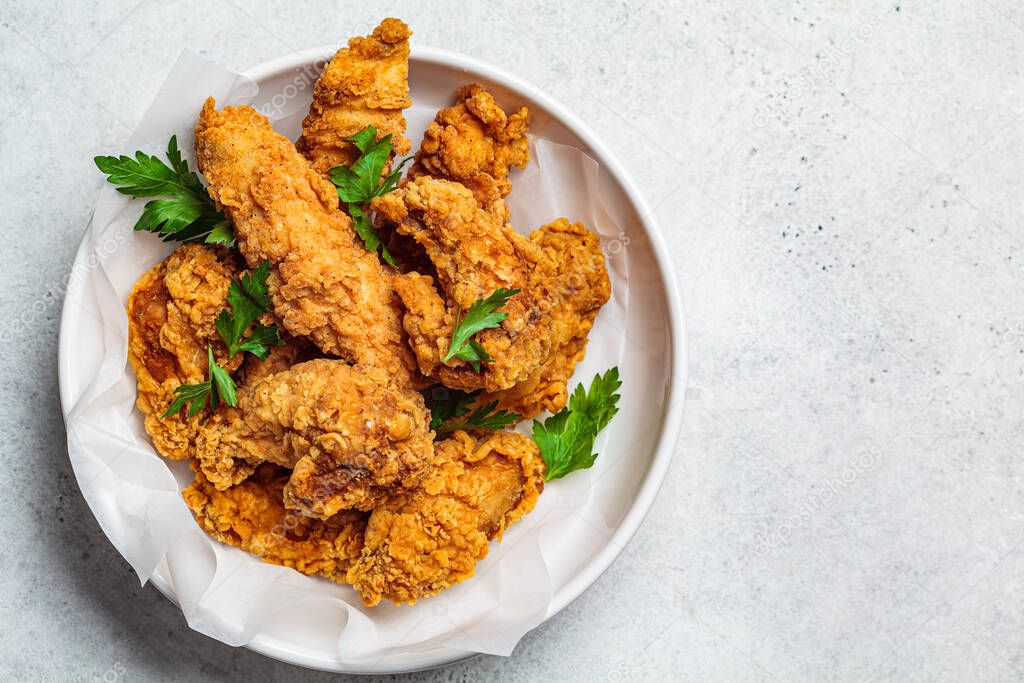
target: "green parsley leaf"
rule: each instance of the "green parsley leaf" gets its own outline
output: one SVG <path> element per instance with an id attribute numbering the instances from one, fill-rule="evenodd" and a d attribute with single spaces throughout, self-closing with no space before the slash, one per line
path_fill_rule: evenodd
<path id="1" fill-rule="evenodd" d="M 377 141 L 377 130 L 371 125 L 348 138 L 360 152 L 360 157 L 351 167 L 339 166 L 330 169 L 330 176 L 337 189 L 340 200 L 346 204 L 348 212 L 353 220 L 354 230 L 362 240 L 367 250 L 376 252 L 380 249 L 381 257 L 394 268 L 398 267 L 388 249 L 383 246 L 367 214 L 368 206 L 372 199 L 392 191 L 400 179 L 403 167 L 412 157 L 405 158 L 382 179 L 382 174 L 393 150 L 392 137 L 389 133 Z"/>
<path id="2" fill-rule="evenodd" d="M 234 240 L 234 235 L 232 227 L 225 218 L 217 221 L 213 223 L 204 241 L 213 244 L 222 244 L 226 245 L 231 244 Z"/>
<path id="3" fill-rule="evenodd" d="M 188 242 L 230 243 L 234 238 L 229 224 L 208 194 L 199 178 L 182 158 L 177 145 L 176 136 L 172 136 L 168 144 L 167 155 L 169 165 L 158 158 L 137 151 L 134 158 L 127 156 L 96 156 L 94 161 L 100 171 L 107 175 L 107 181 L 117 186 L 118 191 L 133 198 L 162 197 L 147 203 L 133 229 L 158 233 L 165 240 Z"/>
<path id="4" fill-rule="evenodd" d="M 428 408 L 431 415 L 430 430 L 436 430 L 444 423 L 455 418 L 462 417 L 470 412 L 470 407 L 480 390 L 472 392 L 463 392 L 441 386 L 424 392 Z"/>
<path id="5" fill-rule="evenodd" d="M 493 401 L 480 406 L 463 421 L 450 426 L 442 425 L 439 433 L 460 429 L 471 430 L 478 429 L 499 430 L 514 424 L 523 416 L 505 409 L 497 410 L 498 401 Z"/>
<path id="6" fill-rule="evenodd" d="M 247 351 L 258 357 L 261 361 L 266 359 L 270 351 L 269 346 L 283 346 L 284 342 L 281 338 L 277 326 L 265 326 L 260 323 L 256 323 L 253 328 L 248 337 L 237 346 L 237 351 Z"/>
<path id="7" fill-rule="evenodd" d="M 230 406 L 237 405 L 236 387 L 230 375 L 214 361 L 212 347 L 208 347 L 208 359 L 210 378 L 202 383 L 180 385 L 174 391 L 175 397 L 167 410 L 162 417 L 166 418 L 174 416 L 187 406 L 189 419 L 194 418 L 207 404 L 214 411 L 222 400 Z"/>
<path id="8" fill-rule="evenodd" d="M 265 359 L 271 345 L 284 345 L 276 326 L 268 327 L 259 324 L 255 325 L 249 337 L 243 338 L 246 331 L 259 317 L 270 310 L 271 302 L 267 280 L 269 276 L 269 262 L 265 260 L 250 273 L 244 274 L 237 280 L 231 280 L 227 297 L 227 302 L 230 307 L 222 310 L 215 321 L 215 325 L 231 356 L 243 350 L 249 351 L 261 359 Z"/>
<path id="9" fill-rule="evenodd" d="M 470 413 L 471 406 L 481 391 L 465 392 L 443 388 L 432 390 L 428 398 L 428 405 L 431 415 L 430 429 L 435 431 L 440 436 L 462 429 L 467 430 L 485 429 L 498 430 L 516 423 L 523 417 L 519 414 L 504 409 L 496 410 L 498 402 L 494 401 L 479 406 Z"/>
<path id="10" fill-rule="evenodd" d="M 212 350 L 208 347 L 210 355 L 210 370 L 214 384 L 216 387 L 216 395 L 222 400 L 230 406 L 237 406 L 236 385 L 228 372 L 212 361 Z M 211 407 L 215 408 L 218 406 L 214 405 Z"/>
<path id="11" fill-rule="evenodd" d="M 469 362 L 474 371 L 478 373 L 482 372 L 482 362 L 493 362 L 494 360 L 480 344 L 474 340 L 470 340 L 467 345 L 452 356 Z"/>
<path id="12" fill-rule="evenodd" d="M 188 416 L 191 420 L 206 404 L 212 389 L 210 381 L 206 381 L 198 384 L 183 384 L 175 388 L 174 393 L 175 397 L 167 411 L 161 417 L 166 418 L 175 416 L 187 405 L 189 405 Z"/>
<path id="13" fill-rule="evenodd" d="M 542 422 L 535 420 L 533 426 L 533 437 L 547 466 L 546 481 L 562 477 L 573 471 L 591 467 L 599 456 L 592 452 L 595 439 L 600 431 L 605 428 L 618 411 L 617 404 L 620 397 L 617 391 L 621 385 L 618 368 L 609 369 L 604 375 L 597 374 L 587 391 L 582 384 L 577 386 L 569 400 L 569 406 Z"/>
<path id="14" fill-rule="evenodd" d="M 386 176 L 382 179 L 380 184 L 375 192 L 375 196 L 381 196 L 390 192 L 395 189 L 400 179 L 404 166 L 414 158 L 410 156 L 401 160 L 395 168 Z"/>
<path id="15" fill-rule="evenodd" d="M 384 168 L 392 154 L 393 146 L 391 133 L 377 141 L 377 131 L 373 126 L 369 126 L 345 140 L 352 142 L 361 153 L 359 159 L 351 167 L 339 166 L 330 169 L 331 178 L 335 185 L 340 199 L 347 204 L 363 205 L 369 203 L 373 198 L 387 193 L 394 189 L 401 175 L 402 169 L 413 157 L 408 157 L 402 160 L 387 176 L 382 178 Z"/>
<path id="16" fill-rule="evenodd" d="M 284 345 L 277 326 L 267 326 L 255 321 L 262 315 L 270 310 L 271 302 L 267 280 L 269 276 L 269 262 L 265 260 L 250 273 L 244 274 L 237 280 L 232 279 L 226 299 L 230 308 L 224 308 L 215 320 L 215 325 L 231 356 L 241 351 L 248 351 L 262 360 L 266 360 L 270 346 Z M 214 411 L 222 401 L 231 406 L 237 405 L 236 385 L 228 372 L 214 362 L 212 347 L 208 347 L 209 379 L 197 384 L 181 385 L 174 390 L 174 398 L 163 417 L 170 417 L 177 414 L 187 406 L 189 419 L 193 417 L 207 405 Z M 252 324 L 249 336 L 244 335 Z"/>
<path id="17" fill-rule="evenodd" d="M 382 243 L 375 229 L 362 209 L 352 203 L 348 207 L 348 211 L 353 220 L 353 226 L 356 233 L 362 240 L 366 249 L 375 253 L 379 248 L 382 259 L 393 268 L 397 269 L 398 267 L 396 262 L 389 250 Z"/>
<path id="18" fill-rule="evenodd" d="M 497 327 L 507 318 L 507 314 L 496 310 L 507 304 L 508 300 L 521 290 L 500 288 L 485 299 L 477 299 L 463 315 L 457 313 L 448 350 L 441 362 L 446 363 L 453 358 L 458 358 L 469 362 L 476 372 L 480 372 L 482 362 L 493 362 L 493 360 L 482 346 L 471 338 L 477 333 L 483 330 Z"/>

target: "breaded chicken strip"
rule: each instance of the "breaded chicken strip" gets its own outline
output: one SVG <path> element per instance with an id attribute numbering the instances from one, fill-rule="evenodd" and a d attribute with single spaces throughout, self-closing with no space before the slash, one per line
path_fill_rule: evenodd
<path id="1" fill-rule="evenodd" d="M 332 184 L 317 173 L 287 139 L 277 134 L 265 117 L 249 107 L 229 107 L 217 112 L 211 98 L 203 108 L 196 130 L 197 165 L 209 181 L 209 192 L 232 220 L 239 248 L 251 265 L 270 260 L 271 274 L 268 281 L 274 309 L 286 330 L 294 336 L 308 336 L 321 350 L 363 365 L 383 368 L 400 381 L 408 381 L 416 366 L 405 341 L 400 319 L 400 306 L 393 292 L 390 274 L 385 273 L 375 253 L 367 251 L 355 236 L 350 219 L 338 209 L 338 197 Z"/>
<path id="2" fill-rule="evenodd" d="M 561 219 L 535 232 L 529 239 L 517 233 L 498 216 L 481 208 L 469 190 L 456 183 L 421 177 L 374 201 L 379 217 L 391 223 L 397 232 L 413 237 L 436 267 L 437 283 L 430 277 L 411 272 L 396 278 L 395 287 L 406 309 L 403 321 L 422 373 L 449 387 L 467 391 L 482 388 L 491 393 L 506 390 L 521 382 L 566 379 L 579 356 L 578 343 L 585 338 L 599 309 L 610 296 L 610 285 L 598 237 L 581 226 Z M 502 309 L 508 316 L 499 328 L 484 330 L 475 338 L 494 360 L 477 373 L 467 362 L 455 358 L 443 363 L 456 316 L 500 287 L 520 289 Z"/>
<path id="3" fill-rule="evenodd" d="M 237 485 L 222 491 L 211 485 L 201 472 L 197 472 L 196 479 L 182 494 L 200 527 L 216 540 L 252 553 L 269 563 L 286 566 L 308 575 L 319 575 L 341 583 L 345 581 L 346 571 L 363 548 L 363 536 L 368 514 L 348 510 L 325 520 L 309 519 L 286 509 L 282 501 L 282 492 L 290 472 L 269 464 L 260 467 L 252 477 Z"/>
<path id="4" fill-rule="evenodd" d="M 281 462 L 284 458 L 266 457 L 265 452 L 277 453 L 283 447 L 273 443 L 242 445 L 239 440 L 245 437 L 245 411 L 249 409 L 256 386 L 270 376 L 287 370 L 298 363 L 313 359 L 318 355 L 318 351 L 309 341 L 284 336 L 285 345 L 272 347 L 266 359 L 262 361 L 255 356 L 247 355 L 237 377 L 237 394 L 240 400 L 238 407 L 222 406 L 196 431 L 194 457 L 207 482 L 218 489 L 223 490 L 240 483 L 250 476 L 260 464 L 266 461 Z"/>
<path id="5" fill-rule="evenodd" d="M 482 207 L 502 213 L 504 221 L 508 218 L 507 209 L 502 201 L 511 192 L 510 169 L 514 166 L 524 169 L 529 159 L 528 141 L 526 134 L 530 121 L 529 111 L 524 106 L 510 116 L 506 114 L 487 90 L 476 84 L 469 84 L 458 89 L 456 105 L 440 110 L 428 128 L 408 175 L 410 179 L 425 176 L 459 182 L 470 189 Z"/>
<path id="6" fill-rule="evenodd" d="M 455 182 L 421 177 L 376 200 L 373 205 L 379 218 L 391 224 L 398 233 L 411 237 L 422 247 L 435 268 L 438 284 L 446 296 L 442 299 L 429 276 L 410 273 L 395 278 L 394 286 L 407 310 L 403 321 L 422 373 L 438 380 L 447 386 L 467 391 L 483 387 L 493 391 L 507 388 L 524 379 L 543 362 L 549 350 L 545 336 L 537 335 L 536 342 L 543 347 L 540 358 L 529 367 L 523 367 L 511 353 L 511 339 L 527 328 L 535 307 L 526 288 L 531 260 L 539 255 L 534 244 L 506 224 L 501 216 L 482 209 L 467 188 Z M 464 361 L 453 359 L 448 367 L 440 362 L 447 349 L 448 338 L 442 336 L 446 328 L 450 334 L 456 312 L 467 310 L 476 300 L 487 297 L 498 288 L 521 289 L 503 308 L 509 314 L 502 330 L 489 330 L 476 338 L 497 362 L 487 364 L 483 373 L 477 373 Z"/>
<path id="7" fill-rule="evenodd" d="M 197 244 L 184 244 L 162 262 L 145 273 L 135 285 L 128 302 L 128 359 L 136 374 L 138 395 L 136 405 L 145 417 L 145 428 L 159 454 L 175 461 L 192 456 L 197 431 L 207 417 L 201 413 L 190 420 L 183 411 L 178 415 L 162 418 L 173 400 L 174 390 L 180 385 L 206 381 L 208 374 L 207 346 L 212 346 L 216 361 L 231 373 L 242 361 L 242 357 L 228 358 L 226 349 L 215 328 L 214 321 L 224 306 L 230 282 L 242 269 L 242 263 L 230 251 Z"/>
<path id="8" fill-rule="evenodd" d="M 404 155 L 410 151 L 410 142 L 404 135 L 406 124 L 402 111 L 411 105 L 408 90 L 409 27 L 399 19 L 387 18 L 369 36 L 352 38 L 347 47 L 339 50 L 328 64 L 314 87 L 312 104 L 308 115 L 303 122 L 302 135 L 295 145 L 319 174 L 326 176 L 331 167 L 340 165 L 351 166 L 358 159 L 359 151 L 346 139 L 370 125 L 375 127 L 379 138 L 391 133 L 395 154 Z"/>
<path id="9" fill-rule="evenodd" d="M 470 410 L 497 400 L 496 410 L 504 409 L 521 416 L 519 421 L 533 418 L 545 411 L 556 413 L 566 405 L 569 397 L 568 382 L 572 376 L 576 366 L 585 356 L 589 324 L 584 332 L 581 325 L 581 334 L 556 350 L 549 360 L 532 373 L 528 378 L 503 391 L 481 393 L 470 407 Z"/>
<path id="10" fill-rule="evenodd" d="M 480 208 L 493 215 L 493 220 L 502 225 L 508 221 L 510 213 L 504 199 L 511 191 L 510 171 L 513 166 L 524 168 L 530 160 L 527 133 L 530 121 L 529 113 L 525 107 L 510 116 L 506 115 L 492 95 L 480 85 L 470 84 L 458 89 L 456 105 L 439 111 L 425 133 L 421 146 L 405 182 L 424 177 L 457 182 L 471 190 Z M 434 275 L 433 267 L 421 246 L 407 236 L 396 232 L 388 220 L 377 220 L 376 225 L 379 233 L 403 271 Z"/>
<path id="11" fill-rule="evenodd" d="M 525 419 L 532 418 L 544 410 L 555 413 L 566 405 L 569 395 L 568 384 L 577 363 L 584 358 L 589 334 L 599 310 L 610 299 L 611 287 L 599 238 L 580 224 L 561 218 L 531 234 L 530 240 L 541 249 L 531 273 L 529 288 L 540 301 L 549 303 L 544 319 L 551 325 L 549 329 L 557 344 L 551 356 L 525 380 L 504 391 L 480 394 L 479 403 L 498 401 L 498 407 L 520 414 Z"/>
<path id="12" fill-rule="evenodd" d="M 499 287 L 522 288 L 528 281 L 531 263 L 539 257 L 539 251 L 528 238 L 520 234 L 500 216 L 483 209 L 468 189 L 459 183 L 427 177 L 422 177 L 406 183 L 396 190 L 374 200 L 373 206 L 380 218 L 394 225 L 399 233 L 411 237 L 424 248 L 443 287 L 453 301 L 466 309 L 479 298 L 486 297 Z"/>
<path id="13" fill-rule="evenodd" d="M 286 505 L 310 517 L 326 518 L 343 509 L 371 510 L 392 488 L 416 486 L 433 455 L 433 434 L 429 429 L 429 417 L 422 396 L 381 369 L 351 366 L 337 359 L 319 359 L 297 364 L 248 384 L 239 393 L 237 410 L 227 410 L 204 430 L 197 444 L 198 458 L 206 470 L 216 469 L 207 463 L 224 463 L 218 471 L 245 472 L 245 465 L 267 461 L 295 470 L 284 493 Z M 212 483 L 222 489 L 236 482 L 224 477 Z"/>
<path id="14" fill-rule="evenodd" d="M 437 453 L 432 467 L 418 488 L 410 492 L 398 494 L 373 511 L 366 529 L 365 544 L 361 557 L 349 568 L 347 579 L 360 593 L 366 606 L 374 606 L 383 599 L 410 604 L 439 592 L 474 575 L 476 564 L 487 555 L 489 542 L 533 509 L 544 483 L 545 467 L 535 443 L 525 435 L 509 432 L 495 432 L 477 440 L 460 430 L 437 444 Z"/>

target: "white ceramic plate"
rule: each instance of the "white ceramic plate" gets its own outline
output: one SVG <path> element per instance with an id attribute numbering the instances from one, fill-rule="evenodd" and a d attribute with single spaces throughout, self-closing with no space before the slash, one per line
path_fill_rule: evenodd
<path id="1" fill-rule="evenodd" d="M 613 422 L 609 448 L 622 454 L 605 480 L 613 480 L 615 493 L 601 512 L 613 536 L 586 556 L 574 558 L 575 569 L 556 579 L 556 591 L 547 619 L 557 613 L 590 586 L 613 561 L 638 528 L 654 500 L 670 464 L 681 423 L 686 377 L 685 335 L 683 313 L 670 262 L 653 215 L 622 166 L 576 116 L 535 87 L 478 60 L 443 50 L 418 47 L 411 50 L 410 87 L 414 103 L 437 109 L 450 105 L 456 87 L 472 81 L 486 85 L 507 106 L 528 105 L 533 117 L 533 131 L 543 130 L 545 138 L 584 150 L 601 165 L 600 187 L 605 207 L 625 230 L 619 244 L 610 248 L 624 249 L 631 276 L 622 370 L 625 381 L 622 400 L 634 417 Z M 340 661 L 329 644 L 291 623 L 267 625 L 247 644 L 251 649 L 286 662 L 318 669 L 356 673 L 406 672 L 445 665 L 474 654 L 445 648 L 412 652 L 396 651 L 367 668 Z M 102 341 L 89 331 L 91 324 L 81 304 L 86 300 L 81 281 L 71 281 L 62 314 L 59 356 L 60 391 L 65 418 L 102 358 Z M 282 101 L 282 95 L 305 108 L 311 95 L 290 85 L 305 80 L 328 50 L 319 49 L 281 57 L 244 73 L 261 87 L 253 106 L 274 108 Z M 177 601 L 161 567 L 151 580 L 171 601 Z M 76 257 L 76 266 L 86 258 L 84 242 Z M 423 131 L 409 130 L 414 145 Z M 591 344 L 599 339 L 600 317 Z M 565 551 L 573 552 L 571 540 Z"/>

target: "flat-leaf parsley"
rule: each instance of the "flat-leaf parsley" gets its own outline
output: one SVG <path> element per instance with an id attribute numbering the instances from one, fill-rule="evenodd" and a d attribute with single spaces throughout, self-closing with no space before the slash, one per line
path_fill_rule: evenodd
<path id="1" fill-rule="evenodd" d="M 146 203 L 142 214 L 134 226 L 135 231 L 147 231 L 157 233 L 166 241 L 221 243 L 229 244 L 235 239 L 231 227 L 223 213 L 218 210 L 199 178 L 182 158 L 175 137 L 171 136 L 166 154 L 170 165 L 156 157 L 137 151 L 134 158 L 127 156 L 96 156 L 94 161 L 100 171 L 108 176 L 107 181 L 117 186 L 117 191 L 135 198 L 160 197 Z"/>
<path id="2" fill-rule="evenodd" d="M 598 455 L 592 451 L 598 434 L 611 420 L 618 411 L 617 404 L 620 397 L 618 390 L 621 384 L 617 367 L 595 376 L 588 391 L 583 384 L 577 386 L 569 400 L 569 405 L 542 422 L 535 420 L 533 426 L 533 437 L 547 466 L 546 480 L 558 479 L 573 471 L 592 467 Z"/>

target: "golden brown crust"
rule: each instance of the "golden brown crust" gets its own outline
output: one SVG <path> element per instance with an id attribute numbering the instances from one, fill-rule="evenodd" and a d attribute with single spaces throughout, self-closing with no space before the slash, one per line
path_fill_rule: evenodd
<path id="1" fill-rule="evenodd" d="M 216 487 L 224 490 L 246 475 L 245 467 L 268 461 L 295 470 L 284 494 L 286 505 L 308 516 L 326 518 L 345 508 L 371 509 L 393 488 L 415 486 L 434 453 L 427 411 L 420 393 L 394 381 L 384 370 L 349 365 L 337 359 L 318 359 L 296 364 L 247 384 L 239 392 L 237 409 L 224 411 L 204 429 L 197 443 L 198 459 Z"/>
<path id="2" fill-rule="evenodd" d="M 275 311 L 289 334 L 308 337 L 324 351 L 367 366 L 382 367 L 398 378 L 410 379 L 416 365 L 404 340 L 399 305 L 393 291 L 390 274 L 385 272 L 377 257 L 358 242 L 349 218 L 338 209 L 338 199 L 333 185 L 318 174 L 287 139 L 277 134 L 264 117 L 250 107 L 227 107 L 217 112 L 211 98 L 204 107 L 196 131 L 197 165 L 209 181 L 209 192 L 232 220 L 240 249 L 250 264 L 270 261 L 271 275 L 268 281 Z"/>
<path id="3" fill-rule="evenodd" d="M 478 299 L 487 297 L 497 288 L 524 288 L 528 281 L 531 262 L 539 257 L 539 252 L 529 239 L 515 231 L 502 217 L 482 208 L 468 189 L 459 183 L 427 177 L 422 177 L 403 184 L 400 188 L 375 200 L 373 206 L 380 218 L 394 225 L 399 233 L 411 237 L 424 249 L 432 264 L 441 286 L 452 301 L 466 309 Z"/>
<path id="4" fill-rule="evenodd" d="M 610 296 L 610 284 L 599 239 L 580 225 L 560 219 L 536 231 L 529 239 L 517 233 L 495 213 L 482 209 L 469 190 L 454 182 L 421 177 L 378 199 L 374 204 L 381 217 L 420 244 L 437 271 L 437 280 L 413 272 L 396 277 L 394 286 L 406 309 L 402 320 L 421 372 L 454 389 L 502 392 L 524 382 L 545 385 L 554 405 L 565 396 L 563 386 L 580 356 L 580 349 L 598 311 Z M 444 362 L 456 316 L 500 287 L 520 289 L 501 310 L 508 315 L 499 328 L 484 330 L 474 338 L 495 361 L 486 363 L 478 373 L 465 361 L 454 359 Z M 510 400 L 528 412 L 538 412 L 521 396 Z"/>
<path id="5" fill-rule="evenodd" d="M 532 270 L 529 287 L 542 309 L 542 324 L 556 344 L 552 354 L 527 379 L 504 391 L 480 394 L 479 402 L 498 401 L 498 406 L 531 419 L 544 410 L 554 413 L 564 407 L 568 399 L 568 384 L 577 364 L 584 358 L 589 334 L 599 310 L 610 299 L 611 287 L 599 238 L 579 223 L 570 223 L 566 218 L 561 218 L 531 233 L 530 240 L 540 248 L 540 255 Z"/>
<path id="6" fill-rule="evenodd" d="M 145 416 L 145 428 L 158 452 L 166 458 L 180 460 L 191 456 L 196 435 L 207 416 L 202 414 L 190 419 L 183 413 L 166 418 L 162 417 L 172 402 L 174 389 L 182 384 L 204 382 L 208 373 L 207 345 L 212 347 L 217 362 L 232 372 L 241 362 L 241 357 L 227 358 L 227 350 L 216 331 L 214 321 L 222 309 L 231 279 L 241 270 L 241 263 L 227 249 L 217 249 L 197 244 L 185 244 L 142 276 L 133 289 L 128 302 L 128 359 L 136 374 L 138 395 L 136 405 Z"/>
<path id="7" fill-rule="evenodd" d="M 289 567 L 308 575 L 321 575 L 338 582 L 344 582 L 347 569 L 360 553 L 363 545 L 363 536 L 368 514 L 348 511 L 326 520 L 309 519 L 286 509 L 281 494 L 290 472 L 272 465 L 263 465 L 251 478 L 223 491 L 213 487 L 201 472 L 197 472 L 195 482 L 181 493 L 200 526 L 213 538 L 252 553 L 267 562 Z"/>
<path id="8" fill-rule="evenodd" d="M 505 390 L 494 392 L 483 392 L 478 396 L 471 409 L 497 401 L 496 409 L 502 409 L 520 415 L 520 420 L 532 419 L 544 411 L 556 413 L 567 404 L 569 394 L 568 381 L 572 376 L 576 365 L 584 359 L 587 341 L 586 337 L 590 327 L 588 324 L 585 330 L 581 329 L 581 336 L 576 337 L 556 350 L 544 364 L 539 367 L 524 380 Z"/>
<path id="9" fill-rule="evenodd" d="M 406 124 L 402 111 L 412 105 L 408 93 L 408 65 L 410 29 L 400 19 L 386 18 L 369 36 L 352 38 L 347 47 L 339 50 L 328 64 L 314 87 L 312 104 L 296 147 L 309 160 L 316 172 L 326 176 L 331 167 L 341 165 L 352 166 L 360 154 L 353 144 L 344 140 L 370 125 L 374 126 L 380 138 L 391 134 L 395 154 L 406 155 L 412 146 L 404 134 Z"/>
<path id="10" fill-rule="evenodd" d="M 505 223 L 501 216 L 481 208 L 471 193 L 457 182 L 421 177 L 376 200 L 374 206 L 380 217 L 394 225 L 399 233 L 412 237 L 424 250 L 436 270 L 438 292 L 430 278 L 414 273 L 396 276 L 395 287 L 406 309 L 403 322 L 421 372 L 452 388 L 468 391 L 483 388 L 494 391 L 507 388 L 526 378 L 543 360 L 524 367 L 514 355 L 512 340 L 527 328 L 534 317 L 535 303 L 527 289 L 530 265 L 539 255 L 536 246 Z M 482 332 L 476 338 L 495 361 L 478 374 L 466 361 L 452 359 L 446 364 L 442 362 L 457 314 L 468 309 L 476 300 L 488 297 L 499 288 L 520 289 L 502 309 L 509 315 L 501 329 Z M 545 338 L 536 334 L 535 342 L 546 346 Z"/>
<path id="11" fill-rule="evenodd" d="M 565 406 L 569 378 L 585 352 L 587 336 L 611 290 L 599 239 L 580 225 L 560 219 L 525 237 L 509 226 L 510 169 L 527 164 L 529 115 L 525 107 L 508 116 L 482 86 L 464 86 L 453 106 L 440 111 L 427 131 L 410 173 L 399 189 L 373 202 L 385 238 L 410 249 L 407 263 L 421 271 L 396 276 L 360 243 L 325 173 L 333 165 L 354 163 L 357 151 L 343 139 L 370 125 L 393 137 L 398 154 L 409 150 L 402 110 L 408 106 L 408 26 L 388 18 L 368 37 L 354 38 L 332 58 L 318 82 L 297 150 L 252 108 L 204 106 L 196 130 L 196 155 L 212 196 L 233 223 L 241 255 L 251 266 L 270 261 L 269 285 L 274 313 L 286 345 L 273 348 L 265 361 L 241 354 L 229 359 L 213 322 L 224 306 L 229 283 L 246 264 L 232 251 L 187 245 L 141 278 L 129 302 L 129 357 L 139 379 L 138 405 L 158 451 L 171 459 L 194 458 L 195 482 L 182 492 L 200 527 L 214 538 L 303 573 L 354 584 L 368 606 L 382 600 L 410 604 L 472 576 L 492 540 L 533 508 L 544 485 L 545 467 L 535 442 L 513 432 L 456 433 L 436 443 L 423 397 L 416 390 L 422 372 L 452 388 L 484 391 L 477 399 L 530 417 Z M 507 320 L 475 338 L 495 360 L 478 372 L 459 359 L 442 364 L 456 316 L 500 287 L 521 290 L 503 308 Z M 237 382 L 238 403 L 189 419 L 160 417 L 178 385 L 207 379 L 207 345 Z"/>
<path id="12" fill-rule="evenodd" d="M 260 463 L 267 461 L 280 463 L 284 458 L 273 456 L 281 451 L 283 446 L 270 440 L 250 443 L 246 440 L 252 438 L 246 417 L 251 396 L 257 384 L 274 374 L 283 372 L 295 364 L 317 357 L 316 348 L 304 340 L 292 338 L 285 335 L 285 345 L 272 347 L 266 359 L 262 361 L 254 355 L 247 356 L 236 378 L 239 406 L 234 408 L 223 405 L 198 430 L 195 438 L 194 455 L 196 463 L 210 484 L 222 490 L 240 483 L 252 474 Z"/>
<path id="13" fill-rule="evenodd" d="M 507 212 L 502 201 L 511 191 L 510 170 L 513 166 L 525 169 L 529 159 L 528 139 L 526 135 L 530 122 L 530 114 L 524 106 L 511 115 L 506 115 L 491 93 L 478 84 L 469 84 L 458 89 L 456 104 L 451 107 L 440 110 L 428 128 L 409 174 L 410 179 L 426 176 L 458 182 L 470 189 L 481 206 L 501 205 L 499 212 L 507 221 Z"/>
<path id="14" fill-rule="evenodd" d="M 292 444 L 303 456 L 295 462 L 293 474 L 285 491 L 285 504 L 311 517 L 328 517 L 343 509 L 371 510 L 393 491 L 416 486 L 434 456 L 433 433 L 429 428 L 429 414 L 420 393 L 393 379 L 380 369 L 340 366 L 330 361 L 315 361 L 292 369 L 283 382 L 278 375 L 260 387 L 257 413 L 272 410 L 281 424 L 284 417 L 291 417 L 290 433 Z M 296 398 L 282 399 L 285 395 L 298 398 L 298 410 L 288 416 L 288 403 L 295 404 Z M 303 414 L 310 402 L 312 415 Z"/>
<path id="15" fill-rule="evenodd" d="M 490 213 L 502 224 L 508 221 L 510 213 L 504 199 L 511 191 L 510 171 L 512 167 L 524 168 L 530 159 L 526 133 L 531 119 L 525 107 L 508 117 L 490 93 L 478 84 L 469 84 L 458 89 L 456 103 L 451 107 L 440 110 L 427 130 L 405 182 L 425 177 L 455 182 L 470 190 L 481 209 Z M 408 236 L 396 231 L 392 221 L 380 219 L 375 222 L 378 232 L 398 263 L 401 271 L 435 275 L 434 269 L 422 246 Z"/>
<path id="16" fill-rule="evenodd" d="M 410 492 L 395 495 L 373 512 L 368 523 L 362 555 L 349 570 L 347 579 L 359 591 L 366 605 L 376 605 L 383 599 L 410 604 L 441 591 L 474 575 L 476 564 L 487 555 L 489 540 L 501 537 L 503 531 L 533 508 L 543 488 L 545 469 L 535 443 L 525 435 L 509 432 L 495 432 L 478 440 L 461 430 L 438 444 L 433 466 L 418 488 Z"/>

